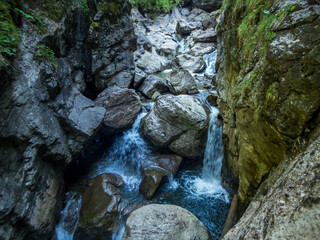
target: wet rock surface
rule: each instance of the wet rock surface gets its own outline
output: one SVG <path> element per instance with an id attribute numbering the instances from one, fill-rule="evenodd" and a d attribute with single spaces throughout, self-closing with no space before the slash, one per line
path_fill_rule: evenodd
<path id="1" fill-rule="evenodd" d="M 199 158 L 203 155 L 208 124 L 208 117 L 204 108 L 200 102 L 192 96 L 186 95 L 180 95 L 176 96 L 172 95 L 163 95 L 158 98 L 152 111 L 142 120 L 141 126 L 144 134 L 155 146 L 168 148 L 174 152 L 184 157 L 191 158 Z"/>
<path id="2" fill-rule="evenodd" d="M 167 84 L 165 80 L 159 77 L 152 75 L 151 75 L 145 79 L 141 85 L 139 89 L 146 97 L 151 98 L 152 98 L 153 94 L 156 92 L 162 93 L 168 91 L 168 89 Z"/>
<path id="3" fill-rule="evenodd" d="M 153 204 L 151 205 L 147 205 L 140 208 L 131 213 L 127 221 L 124 235 L 122 239 L 127 240 L 132 239 L 157 239 L 161 240 L 180 239 L 189 240 L 194 239 L 205 240 L 212 239 L 208 229 L 190 212 L 178 206 L 172 205 L 161 205 Z"/>
<path id="4" fill-rule="evenodd" d="M 105 110 L 105 114 L 103 120 L 103 125 L 102 129 L 105 135 L 111 135 L 117 133 L 133 124 L 134 121 L 141 110 L 142 109 L 142 105 L 139 97 L 134 90 L 129 89 L 125 88 L 121 88 L 117 86 L 113 86 L 106 89 L 98 95 L 95 101 L 95 105 L 103 107 Z"/>
<path id="5" fill-rule="evenodd" d="M 118 205 L 120 201 L 120 192 L 118 188 L 124 185 L 122 178 L 118 175 L 110 173 L 105 173 L 96 177 L 88 182 L 82 198 L 82 204 L 79 221 L 75 234 L 75 237 L 79 239 L 104 239 L 112 237 L 112 233 L 116 232 L 119 226 L 118 219 L 119 214 L 118 209 Z"/>
<path id="6" fill-rule="evenodd" d="M 164 177 L 168 178 L 169 176 L 173 177 L 177 172 L 180 165 L 182 161 L 182 157 L 178 155 L 170 154 L 172 155 L 161 155 L 157 157 L 152 158 L 151 160 L 147 160 L 141 163 L 142 167 L 143 177 L 139 187 L 140 192 L 148 199 L 149 199 L 153 196 Z"/>

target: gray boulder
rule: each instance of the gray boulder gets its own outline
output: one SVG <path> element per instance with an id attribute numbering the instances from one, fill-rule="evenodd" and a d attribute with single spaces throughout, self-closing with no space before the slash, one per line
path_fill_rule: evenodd
<path id="1" fill-rule="evenodd" d="M 141 110 L 142 106 L 139 96 L 133 90 L 122 88 L 115 86 L 113 86 L 106 89 L 100 93 L 95 101 L 96 106 L 101 106 L 105 108 L 106 113 L 103 119 L 103 132 L 108 135 L 114 134 L 133 124 L 134 121 Z"/>
<path id="2" fill-rule="evenodd" d="M 174 94 L 193 94 L 198 92 L 195 80 L 194 79 L 190 73 L 186 70 L 182 69 L 177 69 L 179 70 L 174 70 L 168 74 L 166 78 L 170 92 Z"/>
<path id="3" fill-rule="evenodd" d="M 139 89 L 143 94 L 149 98 L 152 98 L 153 94 L 156 92 L 162 93 L 167 91 L 168 89 L 166 82 L 166 81 L 159 77 L 152 75 L 151 75 L 147 77 L 142 84 Z"/>
<path id="4" fill-rule="evenodd" d="M 155 146 L 167 148 L 180 155 L 189 158 L 200 158 L 203 154 L 205 146 L 208 123 L 208 116 L 203 106 L 197 99 L 192 96 L 186 95 L 180 95 L 176 96 L 172 95 L 164 95 L 159 97 L 158 97 L 154 107 L 150 113 L 141 121 L 142 129 L 144 134 Z"/>
<path id="5" fill-rule="evenodd" d="M 127 220 L 124 234 L 122 240 L 129 240 L 155 239 L 160 240 L 192 240 L 196 239 L 201 240 L 207 240 L 212 239 L 208 229 L 190 212 L 178 206 L 172 205 L 151 204 L 142 207 L 132 212 Z"/>
<path id="6" fill-rule="evenodd" d="M 147 76 L 145 72 L 144 72 L 140 69 L 137 67 L 135 69 L 134 84 L 134 88 L 136 88 L 144 81 Z"/>

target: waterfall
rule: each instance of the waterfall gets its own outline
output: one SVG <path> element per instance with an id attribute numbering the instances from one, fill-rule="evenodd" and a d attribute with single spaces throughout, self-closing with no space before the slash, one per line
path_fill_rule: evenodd
<path id="1" fill-rule="evenodd" d="M 79 217 L 81 205 L 81 197 L 78 196 L 74 193 L 67 193 L 66 196 L 70 197 L 65 207 L 60 213 L 60 218 L 59 222 L 56 226 L 55 230 L 56 238 L 58 240 L 72 240 L 79 220 Z"/>
<path id="2" fill-rule="evenodd" d="M 220 182 L 221 180 L 221 169 L 223 156 L 224 152 L 222 140 L 222 125 L 219 119 L 218 120 L 219 110 L 213 107 L 211 108 L 209 128 L 208 134 L 207 143 L 204 156 L 203 164 L 202 177 L 204 181 L 211 182 L 215 181 Z"/>
<path id="3" fill-rule="evenodd" d="M 94 168 L 94 171 L 91 175 L 92 178 L 102 173 L 109 172 L 118 173 L 124 180 L 127 186 L 132 190 L 137 187 L 140 182 L 140 162 L 148 158 L 151 153 L 151 151 L 148 144 L 143 138 L 139 132 L 139 127 L 142 119 L 147 113 L 146 108 L 152 108 L 153 103 L 148 103 L 143 109 L 141 113 L 138 116 L 131 128 L 124 132 L 123 134 L 116 138 L 113 144 L 110 148 L 104 155 L 96 168 Z"/>

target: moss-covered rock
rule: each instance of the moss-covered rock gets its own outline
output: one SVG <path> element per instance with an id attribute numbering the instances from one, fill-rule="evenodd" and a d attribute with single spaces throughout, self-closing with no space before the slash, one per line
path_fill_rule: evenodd
<path id="1" fill-rule="evenodd" d="M 264 179 L 268 176 L 269 172 L 282 161 L 295 142 L 306 136 L 309 129 L 309 124 L 320 107 L 320 85 L 318 80 L 320 63 L 319 58 L 320 50 L 318 42 L 320 38 L 319 17 L 319 4 L 303 1 L 277 1 L 225 0 L 223 6 L 224 10 L 220 17 L 221 21 L 218 28 L 218 71 L 217 78 L 219 98 L 218 102 L 224 121 L 224 138 L 226 153 L 226 164 L 239 180 L 239 192 L 242 202 L 249 202 Z"/>

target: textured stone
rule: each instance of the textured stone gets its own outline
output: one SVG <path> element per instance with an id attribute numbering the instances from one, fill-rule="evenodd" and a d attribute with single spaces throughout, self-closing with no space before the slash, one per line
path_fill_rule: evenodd
<path id="1" fill-rule="evenodd" d="M 155 146 L 168 148 L 182 156 L 190 158 L 199 158 L 203 155 L 205 144 L 208 121 L 208 117 L 204 108 L 200 102 L 192 96 L 184 95 L 172 96 L 174 95 L 163 95 L 158 98 L 153 109 L 142 121 L 142 128 L 143 132 L 146 136 Z"/>
<path id="2" fill-rule="evenodd" d="M 254 42 L 245 33 L 240 41 L 235 25 L 243 20 L 237 13 L 233 4 L 227 6 L 221 17 L 218 37 L 217 88 L 219 95 L 218 103 L 224 122 L 224 136 L 226 164 L 232 171 L 236 179 L 239 179 L 239 194 L 242 201 L 249 202 L 253 197 L 257 189 L 272 169 L 282 161 L 295 142 L 303 136 L 305 132 L 310 131 L 309 126 L 312 122 L 315 114 L 319 111 L 320 101 L 320 85 L 318 80 L 319 72 L 319 45 L 315 42 L 320 40 L 319 18 L 315 17 L 319 11 L 319 6 L 315 2 L 302 0 L 303 1 L 273 1 L 270 6 L 275 17 L 281 13 L 286 12 L 283 18 L 278 19 L 266 27 L 276 34 L 269 42 L 257 41 L 256 45 L 252 47 L 249 55 L 243 45 L 245 41 Z M 265 24 L 258 21 L 255 26 Z"/>
<path id="3" fill-rule="evenodd" d="M 124 182 L 119 175 L 108 173 L 104 173 L 92 179 L 88 182 L 82 198 L 82 204 L 79 221 L 75 234 L 75 237 L 79 239 L 100 239 L 111 238 L 112 234 L 118 230 L 118 205 L 120 201 L 120 192 L 117 187 L 123 186 Z"/>
<path id="4" fill-rule="evenodd" d="M 315 141 L 310 144 L 305 151 L 294 158 L 283 161 L 265 182 L 260 187 L 255 197 L 242 217 L 239 221 L 228 233 L 223 239 L 275 239 L 317 239 L 320 233 L 320 224 L 319 220 L 320 212 L 320 177 L 320 136 Z"/>
<path id="5" fill-rule="evenodd" d="M 143 171 L 143 178 L 140 184 L 139 189 L 142 194 L 148 199 L 152 197 L 160 184 L 164 177 L 173 176 L 177 173 L 179 167 L 182 161 L 182 157 L 178 155 L 171 154 L 169 155 L 161 155 L 157 157 L 152 157 L 152 158 L 142 162 L 141 164 Z"/>
<path id="6" fill-rule="evenodd" d="M 223 1 L 221 0 L 192 0 L 192 6 L 195 7 L 202 9 L 209 12 L 220 9 L 220 8 L 222 5 Z"/>
<path id="7" fill-rule="evenodd" d="M 192 239 L 207 240 L 212 239 L 208 229 L 190 212 L 178 206 L 170 205 L 161 205 L 153 204 L 144 206 L 132 212 L 127 220 L 123 240 L 138 240 L 147 239 L 170 240 L 194 240 Z"/>
<path id="8" fill-rule="evenodd" d="M 171 71 L 166 78 L 170 92 L 174 94 L 194 94 L 198 92 L 195 80 L 189 72 L 183 69 L 179 69 Z"/>
<path id="9" fill-rule="evenodd" d="M 115 86 L 113 86 L 106 89 L 100 93 L 95 101 L 95 105 L 104 107 L 106 111 L 103 121 L 103 130 L 105 134 L 109 135 L 114 134 L 133 124 L 137 116 L 142 109 L 142 105 L 139 96 L 133 90 L 122 88 Z"/>
<path id="10" fill-rule="evenodd" d="M 166 82 L 163 79 L 153 75 L 150 75 L 150 76 L 146 78 L 142 84 L 139 89 L 143 94 L 149 98 L 152 98 L 153 94 L 156 92 L 162 93 L 167 91 L 168 89 Z"/>

